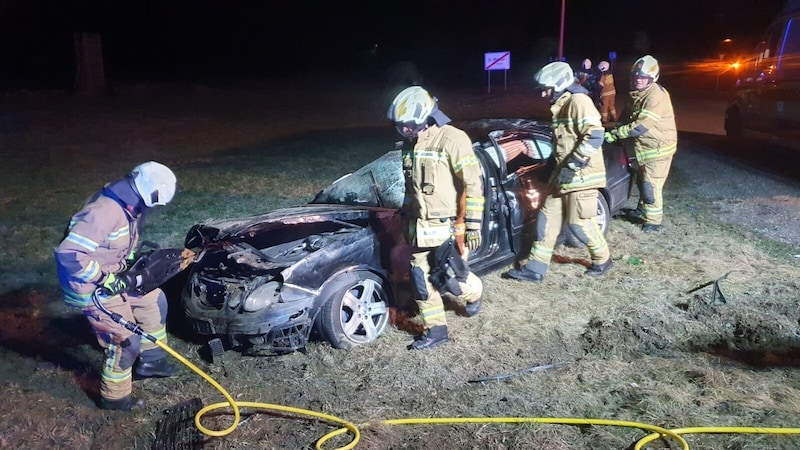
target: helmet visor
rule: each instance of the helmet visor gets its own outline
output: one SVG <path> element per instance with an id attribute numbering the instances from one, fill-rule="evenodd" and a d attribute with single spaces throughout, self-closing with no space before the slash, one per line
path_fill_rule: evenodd
<path id="1" fill-rule="evenodd" d="M 425 130 L 427 123 L 419 124 L 413 121 L 407 121 L 405 122 L 395 122 L 395 126 L 398 133 L 405 138 L 412 138 L 417 136 L 420 131 Z"/>

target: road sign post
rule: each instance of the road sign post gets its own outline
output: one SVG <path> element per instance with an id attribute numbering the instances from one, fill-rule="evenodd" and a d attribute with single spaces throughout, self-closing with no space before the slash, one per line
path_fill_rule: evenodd
<path id="1" fill-rule="evenodd" d="M 511 62 L 510 50 L 505 52 L 495 52 L 485 53 L 484 58 L 484 67 L 488 77 L 487 80 L 487 92 L 491 93 L 491 72 L 497 70 L 504 70 L 504 92 L 507 87 L 507 72 L 510 68 Z"/>

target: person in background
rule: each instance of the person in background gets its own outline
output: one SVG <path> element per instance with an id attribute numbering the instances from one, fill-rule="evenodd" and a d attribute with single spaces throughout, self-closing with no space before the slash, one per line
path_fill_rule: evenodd
<path id="1" fill-rule="evenodd" d="M 646 233 L 659 232 L 662 228 L 664 212 L 663 205 L 663 188 L 670 170 L 672 159 L 677 149 L 677 132 L 672 102 L 668 91 L 657 83 L 660 73 L 658 61 L 650 55 L 645 55 L 637 60 L 631 68 L 630 79 L 631 86 L 630 103 L 626 109 L 631 114 L 622 120 L 623 124 L 619 125 L 605 133 L 605 142 L 613 142 L 624 139 L 632 139 L 639 170 L 637 180 L 640 195 L 638 205 L 633 217 L 642 220 L 642 231 Z"/>
<path id="2" fill-rule="evenodd" d="M 550 98 L 551 104 L 553 135 L 553 145 L 556 162 L 556 167 L 549 181 L 549 190 L 543 206 L 538 213 L 536 224 L 537 230 L 529 261 L 518 269 L 509 270 L 508 276 L 515 279 L 536 282 L 541 282 L 547 272 L 564 219 L 572 231 L 588 248 L 592 262 L 585 275 L 600 276 L 611 270 L 613 264 L 606 240 L 596 219 L 597 215 L 599 189 L 606 185 L 605 165 L 601 148 L 604 130 L 601 125 L 600 115 L 586 89 L 578 83 L 570 66 L 564 62 L 554 62 L 544 66 L 533 78 L 542 91 L 542 96 Z"/>
<path id="3" fill-rule="evenodd" d="M 598 81 L 599 98 L 601 118 L 601 122 L 604 124 L 617 121 L 617 113 L 615 104 L 616 100 L 616 93 L 613 74 L 610 70 L 610 64 L 606 61 L 601 61 L 597 66 L 600 73 Z"/>
<path id="4" fill-rule="evenodd" d="M 578 83 L 586 89 L 591 97 L 594 98 L 594 94 L 597 86 L 597 76 L 592 69 L 592 61 L 587 57 L 582 63 L 581 69 L 575 73 L 575 77 Z"/>
<path id="5" fill-rule="evenodd" d="M 139 326 L 147 333 L 161 341 L 166 341 L 167 298 L 159 288 L 141 296 L 126 293 L 127 284 L 122 274 L 135 258 L 141 225 L 148 210 L 156 205 L 165 205 L 171 201 L 176 191 L 176 178 L 170 168 L 151 160 L 137 166 L 126 176 L 105 186 L 91 197 L 71 219 L 64 238 L 54 251 L 60 285 L 67 305 L 81 309 L 87 319 L 104 351 L 105 356 L 101 375 L 99 407 L 103 409 L 128 411 L 143 406 L 144 402 L 132 396 L 132 372 L 141 377 L 170 377 L 178 371 L 170 363 L 165 350 L 120 325 L 95 305 L 92 297 L 99 291 L 105 293 L 99 300 L 106 309 Z"/>
<path id="6" fill-rule="evenodd" d="M 405 201 L 401 211 L 407 221 L 406 238 L 413 249 L 410 274 L 413 290 L 425 331 L 411 344 L 410 349 L 428 349 L 447 342 L 449 338 L 443 302 L 440 289 L 446 290 L 437 282 L 438 289 L 431 280 L 439 265 L 437 253 L 447 249 L 448 243 L 453 242 L 461 256 L 456 261 L 463 264 L 460 277 L 449 291 L 465 303 L 466 314 L 471 317 L 478 313 L 482 304 L 482 282 L 466 265 L 467 251 L 474 251 L 480 248 L 484 199 L 482 171 L 473 150 L 471 141 L 465 132 L 449 124 L 450 118 L 439 110 L 436 99 L 420 86 L 412 86 L 403 90 L 394 98 L 387 114 L 402 137 L 402 166 L 405 178 Z"/>

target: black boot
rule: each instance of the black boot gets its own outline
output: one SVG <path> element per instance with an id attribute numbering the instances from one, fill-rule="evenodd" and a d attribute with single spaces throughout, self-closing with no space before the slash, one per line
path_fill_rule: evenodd
<path id="1" fill-rule="evenodd" d="M 511 278 L 519 280 L 535 282 L 542 282 L 544 275 L 534 271 L 528 268 L 527 264 L 518 269 L 512 269 L 506 274 Z"/>
<path id="2" fill-rule="evenodd" d="M 101 397 L 99 406 L 101 409 L 108 410 L 114 410 L 129 411 L 143 407 L 145 404 L 144 400 L 133 397 L 130 395 L 117 400 L 111 400 Z"/>
<path id="3" fill-rule="evenodd" d="M 605 263 L 597 264 L 593 263 L 590 268 L 585 271 L 585 275 L 598 276 L 603 275 L 613 267 L 613 262 L 610 257 Z"/>
<path id="4" fill-rule="evenodd" d="M 482 298 L 480 298 L 476 301 L 472 302 L 467 302 L 465 306 L 465 310 L 467 317 L 472 317 L 478 314 L 482 306 Z"/>
<path id="5" fill-rule="evenodd" d="M 428 349 L 445 343 L 449 340 L 447 326 L 445 325 L 438 325 L 440 326 L 435 326 L 427 330 L 411 344 L 410 349 L 418 350 L 423 349 Z"/>
<path id="6" fill-rule="evenodd" d="M 175 375 L 178 371 L 176 367 L 171 364 L 167 357 L 156 360 L 145 362 L 140 359 L 135 363 L 134 374 L 139 378 L 162 377 L 169 377 Z"/>
<path id="7" fill-rule="evenodd" d="M 647 234 L 661 231 L 662 226 L 660 225 L 647 223 L 642 226 L 642 232 Z"/>

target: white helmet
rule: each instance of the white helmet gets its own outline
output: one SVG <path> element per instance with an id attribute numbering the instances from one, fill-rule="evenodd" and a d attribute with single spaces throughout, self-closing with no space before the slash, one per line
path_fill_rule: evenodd
<path id="1" fill-rule="evenodd" d="M 540 86 L 546 88 L 552 88 L 556 93 L 561 92 L 574 83 L 575 79 L 574 73 L 570 66 L 565 62 L 558 61 L 547 64 L 534 75 L 534 81 Z"/>
<path id="2" fill-rule="evenodd" d="M 652 79 L 652 83 L 658 80 L 660 72 L 658 61 L 650 55 L 645 55 L 637 60 L 633 65 L 631 69 L 631 78 L 638 77 L 647 77 Z"/>
<path id="3" fill-rule="evenodd" d="M 425 125 L 429 116 L 436 108 L 436 102 L 426 90 L 418 86 L 412 86 L 405 89 L 398 94 L 393 101 L 389 109 L 387 116 L 392 122 L 399 123 L 407 123 L 412 122 L 417 125 Z"/>
<path id="4" fill-rule="evenodd" d="M 165 205 L 171 201 L 174 196 L 176 189 L 176 178 L 173 172 L 167 167 L 155 161 L 149 161 L 136 166 L 130 174 L 136 189 L 147 207 L 151 207 L 157 205 Z"/>
<path id="5" fill-rule="evenodd" d="M 583 60 L 582 66 L 584 70 L 588 70 L 591 69 L 592 65 L 591 59 L 587 58 Z"/>
<path id="6" fill-rule="evenodd" d="M 610 66 L 609 62 L 605 61 L 600 61 L 597 67 L 600 72 L 605 72 L 609 70 Z"/>

